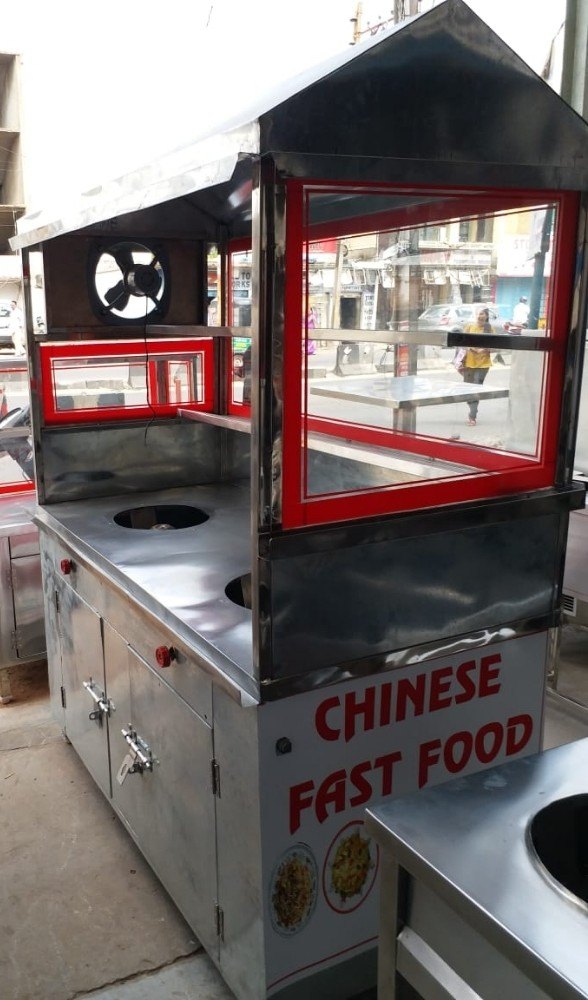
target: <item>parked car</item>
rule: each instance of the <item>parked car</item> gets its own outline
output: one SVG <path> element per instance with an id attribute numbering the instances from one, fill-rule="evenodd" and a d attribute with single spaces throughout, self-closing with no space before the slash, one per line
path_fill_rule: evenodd
<path id="1" fill-rule="evenodd" d="M 9 304 L 4 303 L 0 303 L 0 349 L 8 348 L 13 349 L 14 345 L 12 335 L 8 332 L 10 323 L 11 310 Z"/>
<path id="2" fill-rule="evenodd" d="M 475 324 L 480 309 L 488 309 L 490 324 L 494 333 L 503 333 L 508 319 L 508 309 L 492 303 L 446 304 L 433 305 L 418 316 L 417 325 L 418 331 L 463 332 L 466 326 L 470 324 Z"/>

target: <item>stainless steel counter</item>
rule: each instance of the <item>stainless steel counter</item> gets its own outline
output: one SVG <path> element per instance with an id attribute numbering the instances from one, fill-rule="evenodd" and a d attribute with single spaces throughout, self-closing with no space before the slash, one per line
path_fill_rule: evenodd
<path id="1" fill-rule="evenodd" d="M 537 813 L 556 800 L 585 793 L 588 786 L 588 739 L 583 740 L 402 798 L 382 804 L 368 811 L 367 826 L 382 846 L 385 856 L 410 874 L 413 900 L 400 922 L 406 924 L 395 945 L 396 928 L 381 926 L 381 947 L 389 952 L 416 949 L 402 936 L 412 925 L 411 906 L 418 907 L 416 885 L 427 887 L 429 912 L 437 898 L 446 909 L 445 935 L 452 933 L 447 925 L 459 918 L 488 942 L 532 988 L 515 995 L 576 1000 L 588 997 L 588 960 L 586 954 L 588 907 L 554 882 L 529 845 L 529 824 Z M 496 996 L 494 990 L 468 980 L 477 997 Z M 475 958 L 462 957 L 468 949 L 463 940 L 457 946 L 461 951 L 461 961 L 475 965 Z M 472 977 L 490 977 L 490 969 L 473 968 Z M 382 892 L 391 894 L 391 882 L 382 886 Z M 503 984 L 502 996 L 514 996 Z M 395 996 L 389 989 L 378 995 Z"/>
<path id="2" fill-rule="evenodd" d="M 1 498 L 0 501 L 0 537 L 7 537 L 30 533 L 33 529 L 33 520 L 37 507 L 35 492 Z"/>
<path id="3" fill-rule="evenodd" d="M 233 603 L 225 594 L 225 588 L 230 581 L 251 570 L 251 558 L 249 489 L 244 486 L 231 484 L 175 489 L 157 492 L 61 503 L 37 508 L 35 523 L 55 534 L 134 601 L 174 631 L 185 644 L 240 685 L 249 696 L 253 695 L 252 631 L 251 612 Z M 143 505 L 190 505 L 204 511 L 209 517 L 204 524 L 175 530 L 157 531 L 123 527 L 115 523 L 114 516 L 121 511 Z"/>

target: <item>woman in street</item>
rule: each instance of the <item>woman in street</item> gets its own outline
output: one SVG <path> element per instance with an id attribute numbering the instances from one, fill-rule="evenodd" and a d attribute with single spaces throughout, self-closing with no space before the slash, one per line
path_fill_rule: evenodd
<path id="1" fill-rule="evenodd" d="M 479 385 L 483 384 L 491 366 L 490 351 L 486 348 L 467 347 L 461 370 L 464 382 Z M 478 313 L 476 323 L 467 325 L 464 330 L 465 333 L 493 333 L 489 318 L 489 312 L 487 308 L 481 308 Z M 468 426 L 476 426 L 479 400 L 475 399 L 468 403 Z"/>

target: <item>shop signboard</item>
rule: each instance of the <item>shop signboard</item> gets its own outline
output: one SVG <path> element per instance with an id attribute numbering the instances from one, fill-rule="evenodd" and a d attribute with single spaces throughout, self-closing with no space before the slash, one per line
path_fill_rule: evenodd
<path id="1" fill-rule="evenodd" d="M 261 790 L 266 948 L 267 996 L 275 995 L 294 982 L 375 946 L 378 929 L 378 845 L 365 831 L 364 810 L 385 797 L 405 795 L 540 750 L 540 744 L 548 633 L 542 632 L 405 666 L 379 675 L 349 681 L 264 705 L 260 710 Z"/>

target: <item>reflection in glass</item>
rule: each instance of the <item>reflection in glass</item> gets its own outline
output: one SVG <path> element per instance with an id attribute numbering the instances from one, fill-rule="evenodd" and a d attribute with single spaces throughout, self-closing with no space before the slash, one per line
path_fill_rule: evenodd
<path id="1" fill-rule="evenodd" d="M 7 359 L 2 359 L 2 366 L 0 372 L 0 494 L 34 487 L 34 469 L 30 422 L 30 404 L 27 366 Z"/>
<path id="2" fill-rule="evenodd" d="M 302 301 L 307 462 L 304 496 L 317 496 L 515 467 L 539 454 L 547 354 L 540 350 L 475 345 L 476 338 L 500 335 L 550 337 L 551 262 L 556 220 L 553 206 L 526 207 L 502 211 L 473 211 L 465 199 L 381 193 L 354 189 L 347 192 L 306 189 Z M 457 347 L 450 343 L 453 335 L 468 334 L 473 341 Z M 492 452 L 501 455 L 497 462 L 483 455 Z"/>
<path id="3" fill-rule="evenodd" d="M 140 356 L 91 358 L 51 359 L 52 380 L 56 409 L 60 411 L 134 407 L 140 406 L 201 403 L 204 399 L 204 371 L 203 356 L 199 351 L 187 355 L 141 358 Z"/>

